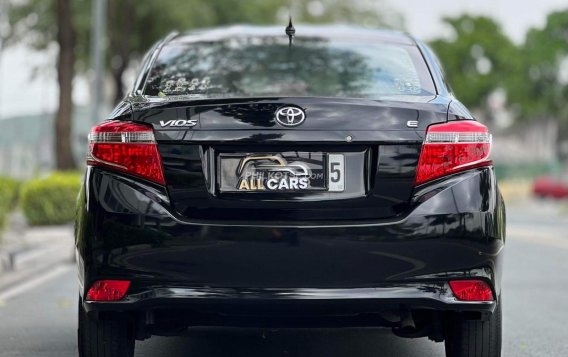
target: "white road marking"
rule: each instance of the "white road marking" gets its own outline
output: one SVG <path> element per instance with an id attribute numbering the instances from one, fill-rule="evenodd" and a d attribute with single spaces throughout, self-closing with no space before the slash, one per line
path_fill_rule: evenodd
<path id="1" fill-rule="evenodd" d="M 62 275 L 74 269 L 74 265 L 60 265 L 48 272 L 37 276 L 2 292 L 0 292 L 0 301 L 5 301 L 15 297 L 33 289 L 40 285 L 45 283 Z"/>

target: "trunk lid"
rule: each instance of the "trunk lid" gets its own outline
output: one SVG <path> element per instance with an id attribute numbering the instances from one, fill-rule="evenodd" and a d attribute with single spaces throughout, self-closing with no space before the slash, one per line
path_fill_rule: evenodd
<path id="1" fill-rule="evenodd" d="M 133 105 L 133 120 L 153 124 L 164 167 L 168 191 L 175 211 L 184 219 L 212 220 L 226 222 L 331 222 L 393 218 L 406 214 L 414 185 L 415 171 L 426 129 L 431 124 L 446 121 L 449 100 L 444 98 L 409 97 L 403 101 L 397 100 L 374 101 L 358 99 L 291 98 L 202 101 L 166 103 L 142 103 Z M 277 121 L 275 113 L 283 107 L 301 108 L 305 113 L 305 121 L 293 127 L 283 125 Z"/>

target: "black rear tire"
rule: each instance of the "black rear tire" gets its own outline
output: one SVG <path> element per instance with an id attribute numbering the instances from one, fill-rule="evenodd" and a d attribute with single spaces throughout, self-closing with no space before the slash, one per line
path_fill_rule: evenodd
<path id="1" fill-rule="evenodd" d="M 493 314 L 488 321 L 468 320 L 457 318 L 447 324 L 445 336 L 445 348 L 447 357 L 501 357 L 502 335 L 502 322 L 501 301 L 499 301 Z"/>
<path id="2" fill-rule="evenodd" d="M 132 325 L 127 319 L 118 316 L 112 319 L 96 320 L 89 318 L 82 306 L 81 302 L 79 302 L 78 341 L 79 357 L 134 357 L 134 352 L 135 340 Z"/>

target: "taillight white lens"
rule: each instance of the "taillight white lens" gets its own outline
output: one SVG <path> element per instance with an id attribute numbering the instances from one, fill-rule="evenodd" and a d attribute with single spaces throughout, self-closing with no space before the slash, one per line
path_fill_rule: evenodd
<path id="1" fill-rule="evenodd" d="M 124 172 L 141 177 L 154 182 L 164 185 L 165 183 L 161 159 L 158 150 L 153 131 L 151 127 L 145 125 L 127 122 L 117 121 L 108 121 L 92 128 L 89 138 L 89 151 L 87 159 L 87 163 L 92 166 L 101 166 Z"/>
<path id="2" fill-rule="evenodd" d="M 464 120 L 440 124 L 436 124 L 429 127 L 426 136 L 422 149 L 417 169 L 417 173 L 415 183 L 418 185 L 437 178 L 472 168 L 491 165 L 492 161 L 489 159 L 492 137 L 486 126 L 478 122 L 471 120 Z"/>

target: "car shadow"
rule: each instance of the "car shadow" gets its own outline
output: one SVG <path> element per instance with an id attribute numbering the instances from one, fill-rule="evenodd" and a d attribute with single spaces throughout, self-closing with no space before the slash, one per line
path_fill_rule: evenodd
<path id="1" fill-rule="evenodd" d="M 422 357 L 431 356 L 444 356 L 444 348 L 442 343 L 433 343 L 425 338 L 415 339 L 403 339 L 395 336 L 387 329 L 294 329 L 272 330 L 240 329 L 208 329 L 206 330 L 191 330 L 185 335 L 178 337 L 154 337 L 142 342 L 137 342 L 136 351 L 136 357 L 162 356 L 175 357 L 187 356 L 196 357 L 233 357 L 240 356 L 253 357 L 282 356 L 291 357 L 295 356 L 302 357 L 314 356 L 321 357 L 363 357 L 390 356 L 405 357 L 418 356 Z"/>

